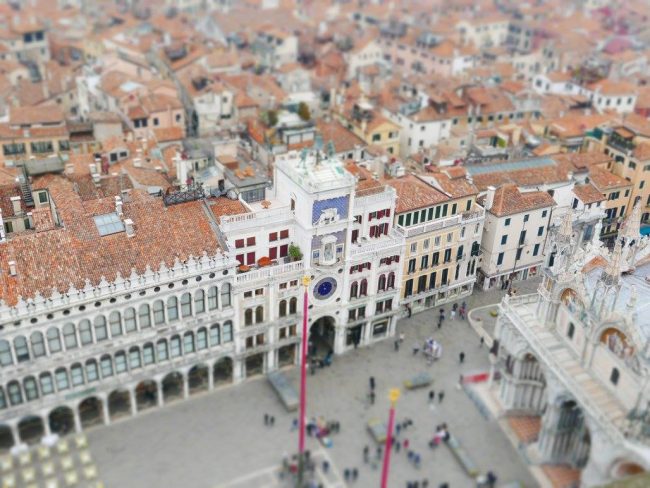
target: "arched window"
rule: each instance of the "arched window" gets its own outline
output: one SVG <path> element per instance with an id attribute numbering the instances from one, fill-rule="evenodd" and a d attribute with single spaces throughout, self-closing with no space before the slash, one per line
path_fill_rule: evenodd
<path id="1" fill-rule="evenodd" d="M 23 386 L 25 393 L 26 400 L 29 401 L 37 399 L 39 395 L 37 383 L 34 377 L 31 376 L 26 378 L 23 382 Z"/>
<path id="2" fill-rule="evenodd" d="M 116 311 L 112 311 L 109 316 L 109 320 L 111 335 L 112 337 L 116 337 L 122 335 L 122 331 L 121 318 L 120 313 Z"/>
<path id="3" fill-rule="evenodd" d="M 11 351 L 11 347 L 9 342 L 5 340 L 0 340 L 0 365 L 4 366 L 11 365 L 13 362 Z"/>
<path id="4" fill-rule="evenodd" d="M 194 337 L 193 333 L 188 331 L 184 334 L 183 341 L 183 350 L 184 354 L 195 352 Z"/>
<path id="5" fill-rule="evenodd" d="M 388 275 L 387 282 L 387 288 L 389 289 L 393 289 L 395 286 L 395 274 L 394 272 L 390 272 Z"/>
<path id="6" fill-rule="evenodd" d="M 258 306 L 255 311 L 255 319 L 256 323 L 262 323 L 264 320 L 264 310 L 262 306 Z"/>
<path id="7" fill-rule="evenodd" d="M 56 370 L 55 374 L 57 389 L 59 391 L 65 390 L 69 388 L 69 381 L 68 374 L 65 368 L 60 368 Z"/>
<path id="8" fill-rule="evenodd" d="M 78 344 L 77 343 L 77 339 L 74 324 L 70 323 L 66 323 L 63 328 L 63 333 L 66 350 L 77 348 Z"/>
<path id="9" fill-rule="evenodd" d="M 164 305 L 161 300 L 156 300 L 153 305 L 153 309 L 154 325 L 160 325 L 165 323 L 165 318 Z M 142 325 L 139 326 L 142 328 Z"/>
<path id="10" fill-rule="evenodd" d="M 23 336 L 18 336 L 13 340 L 17 362 L 22 362 L 30 360 L 29 350 L 26 338 Z"/>
<path id="11" fill-rule="evenodd" d="M 22 393 L 20 385 L 17 381 L 13 381 L 8 384 L 7 389 L 9 398 L 11 405 L 18 405 L 23 402 Z"/>
<path id="12" fill-rule="evenodd" d="M 196 342 L 197 350 L 200 350 L 205 349 L 208 347 L 207 338 L 207 330 L 204 328 L 200 328 L 197 332 Z"/>
<path id="13" fill-rule="evenodd" d="M 228 283 L 226 283 L 222 286 L 221 291 L 221 304 L 223 308 L 228 307 L 231 305 L 231 285 Z"/>
<path id="14" fill-rule="evenodd" d="M 79 332 L 80 341 L 82 345 L 92 344 L 93 340 L 90 320 L 85 319 L 80 321 L 78 326 Z"/>
<path id="15" fill-rule="evenodd" d="M 39 375 L 39 379 L 41 390 L 43 396 L 54 393 L 54 385 L 53 381 L 52 376 L 49 372 L 44 372 Z"/>
<path id="16" fill-rule="evenodd" d="M 143 346 L 143 359 L 144 365 L 147 365 L 155 363 L 155 356 L 154 347 L 152 343 L 148 343 Z"/>
<path id="17" fill-rule="evenodd" d="M 145 329 L 151 327 L 151 321 L 150 308 L 148 304 L 141 304 L 138 310 L 138 318 L 140 329 Z M 164 321 L 164 312 L 162 308 L 162 302 L 160 302 L 162 315 L 162 321 Z"/>
<path id="18" fill-rule="evenodd" d="M 32 349 L 32 353 L 35 358 L 40 357 L 45 355 L 46 353 L 45 345 L 43 336 L 41 332 L 36 331 L 31 334 L 30 339 Z"/>
<path id="19" fill-rule="evenodd" d="M 128 307 L 124 312 L 124 329 L 127 334 L 133 332 L 137 331 L 136 314 L 134 307 Z"/>
<path id="20" fill-rule="evenodd" d="M 219 324 L 215 324 L 211 326 L 210 331 L 210 346 L 215 346 L 220 344 L 220 328 Z"/>
<path id="21" fill-rule="evenodd" d="M 50 327 L 47 332 L 48 346 L 51 353 L 56 353 L 62 350 L 60 338 L 59 331 L 56 327 Z"/>
<path id="22" fill-rule="evenodd" d="M 253 321 L 253 310 L 251 309 L 246 309 L 244 314 L 245 316 L 245 325 L 247 326 L 252 325 Z"/>
<path id="23" fill-rule="evenodd" d="M 103 355 L 100 361 L 102 377 L 103 378 L 109 377 L 113 375 L 113 369 L 112 360 L 111 356 L 107 355 Z"/>
<path id="24" fill-rule="evenodd" d="M 297 298 L 295 297 L 291 297 L 289 303 L 289 313 L 292 314 L 296 314 L 297 312 Z"/>
<path id="25" fill-rule="evenodd" d="M 181 313 L 182 317 L 188 317 L 192 315 L 192 298 L 190 293 L 184 293 L 181 297 Z"/>
<path id="26" fill-rule="evenodd" d="M 195 313 L 197 314 L 204 313 L 205 311 L 205 295 L 203 291 L 204 290 L 198 290 L 195 292 L 194 299 L 194 303 Z"/>
<path id="27" fill-rule="evenodd" d="M 610 375 L 610 381 L 613 385 L 617 385 L 620 377 L 620 373 L 618 369 L 617 368 L 613 368 Z"/>
<path id="28" fill-rule="evenodd" d="M 356 281 L 352 283 L 350 289 L 350 298 L 356 298 L 358 295 L 358 284 Z"/>
<path id="29" fill-rule="evenodd" d="M 167 341 L 163 339 L 157 342 L 156 349 L 157 357 L 157 361 L 161 361 L 166 360 L 169 358 Z"/>
<path id="30" fill-rule="evenodd" d="M 210 310 L 214 310 L 218 308 L 218 288 L 215 286 L 208 288 L 208 309 Z"/>
<path id="31" fill-rule="evenodd" d="M 72 365 L 70 370 L 71 374 L 72 385 L 75 386 L 83 385 L 85 383 L 84 378 L 82 364 L 77 363 Z"/>
<path id="32" fill-rule="evenodd" d="M 180 336 L 176 335 L 171 338 L 170 343 L 170 355 L 172 358 L 181 356 L 182 354 L 181 345 L 181 341 Z"/>
<path id="33" fill-rule="evenodd" d="M 120 351 L 115 354 L 114 358 L 115 366 L 115 370 L 116 374 L 123 373 L 127 371 L 127 361 L 126 354 L 124 351 Z"/>
<path id="34" fill-rule="evenodd" d="M 176 297 L 169 297 L 167 301 L 167 317 L 170 322 L 178 319 L 178 301 Z"/>
<path id="35" fill-rule="evenodd" d="M 7 401 L 4 392 L 3 388 L 0 385 L 0 409 L 4 409 L 7 408 Z"/>
<path id="36" fill-rule="evenodd" d="M 86 363 L 86 377 L 88 382 L 98 381 L 99 377 L 99 373 L 97 363 L 95 359 L 89 359 Z"/>
<path id="37" fill-rule="evenodd" d="M 95 318 L 94 321 L 95 338 L 97 342 L 108 339 L 108 336 L 106 324 L 106 320 L 104 316 L 100 315 Z"/>
<path id="38" fill-rule="evenodd" d="M 142 367 L 141 366 L 141 360 L 140 351 L 138 347 L 131 347 L 129 350 L 129 367 L 131 370 Z"/>
<path id="39" fill-rule="evenodd" d="M 368 288 L 367 278 L 366 280 L 365 278 L 361 280 L 359 290 L 359 296 L 366 296 L 367 294 L 367 286 Z"/>
<path id="40" fill-rule="evenodd" d="M 282 317 L 286 316 L 287 314 L 287 304 L 286 300 L 281 300 L 279 304 L 279 316 Z"/>
<path id="41" fill-rule="evenodd" d="M 232 327 L 232 322 L 230 321 L 226 321 L 223 326 L 222 333 L 222 341 L 225 343 L 230 342 L 233 340 Z"/>
<path id="42" fill-rule="evenodd" d="M 386 287 L 386 276 L 383 274 L 379 276 L 378 283 L 378 291 L 384 291 Z"/>

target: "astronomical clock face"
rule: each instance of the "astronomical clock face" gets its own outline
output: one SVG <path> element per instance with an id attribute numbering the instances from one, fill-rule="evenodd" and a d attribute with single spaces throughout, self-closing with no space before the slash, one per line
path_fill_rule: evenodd
<path id="1" fill-rule="evenodd" d="M 334 278 L 330 277 L 326 277 L 317 281 L 313 288 L 313 294 L 316 299 L 321 300 L 326 300 L 331 297 L 332 297 L 336 290 L 337 286 L 337 282 Z"/>

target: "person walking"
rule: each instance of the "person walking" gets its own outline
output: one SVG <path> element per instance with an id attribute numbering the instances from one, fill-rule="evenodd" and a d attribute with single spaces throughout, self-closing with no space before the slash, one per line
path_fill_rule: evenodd
<path id="1" fill-rule="evenodd" d="M 444 398 L 444 391 L 440 391 L 438 394 L 439 403 L 443 403 L 442 402 Z"/>
<path id="2" fill-rule="evenodd" d="M 367 444 L 363 449 L 363 459 L 365 463 L 368 463 L 369 459 L 369 447 Z"/>
<path id="3" fill-rule="evenodd" d="M 430 405 L 435 399 L 435 392 L 432 390 L 430 390 L 428 396 Z"/>
<path id="4" fill-rule="evenodd" d="M 375 387 L 375 379 L 372 375 L 369 379 L 369 384 L 371 392 L 372 391 L 374 391 Z"/>
<path id="5" fill-rule="evenodd" d="M 399 351 L 399 340 L 395 340 L 394 343 L 394 351 L 397 352 Z"/>
<path id="6" fill-rule="evenodd" d="M 414 356 L 417 355 L 420 349 L 420 347 L 419 342 L 416 341 L 413 346 L 413 354 Z"/>
<path id="7" fill-rule="evenodd" d="M 410 305 L 408 303 L 406 306 L 407 310 L 408 318 L 411 318 L 412 314 L 412 310 Z"/>
<path id="8" fill-rule="evenodd" d="M 450 313 L 450 318 L 451 320 L 455 320 L 456 312 L 455 308 L 454 310 L 453 308 Z"/>
<path id="9" fill-rule="evenodd" d="M 408 439 L 405 439 L 403 442 L 403 446 L 405 450 L 408 450 L 410 443 Z"/>
<path id="10" fill-rule="evenodd" d="M 355 468 L 352 468 L 352 480 L 355 481 L 358 479 L 358 470 L 355 466 Z"/>
<path id="11" fill-rule="evenodd" d="M 459 354 L 459 359 L 461 364 L 465 363 L 464 362 L 465 357 L 465 353 L 461 351 Z"/>
<path id="12" fill-rule="evenodd" d="M 484 344 L 485 340 L 484 336 L 482 336 L 481 335 L 480 340 L 479 348 L 482 348 Z"/>
<path id="13" fill-rule="evenodd" d="M 374 389 L 372 392 L 371 390 L 369 397 L 370 395 L 370 404 L 373 405 L 374 405 L 375 401 L 375 394 Z"/>
<path id="14" fill-rule="evenodd" d="M 270 417 L 269 415 L 265 413 L 264 416 L 264 425 L 266 425 L 268 426 L 270 421 Z"/>

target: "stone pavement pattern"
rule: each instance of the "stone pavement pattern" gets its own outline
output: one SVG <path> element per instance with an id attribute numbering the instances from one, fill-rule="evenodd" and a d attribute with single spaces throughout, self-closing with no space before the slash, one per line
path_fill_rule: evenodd
<path id="1" fill-rule="evenodd" d="M 428 479 L 430 488 L 447 481 L 452 488 L 475 486 L 446 447 L 430 450 L 427 445 L 438 423 L 446 422 L 453 435 L 458 438 L 481 471 L 494 470 L 502 483 L 518 480 L 526 486 L 535 486 L 524 462 L 501 431 L 495 420 L 484 418 L 464 391 L 457 388 L 459 375 L 488 370 L 487 348 L 480 349 L 476 334 L 466 321 L 447 319 L 439 331 L 436 326 L 438 312 L 438 308 L 401 320 L 397 331 L 405 333 L 405 341 L 397 353 L 391 340 L 335 358 L 333 365 L 308 377 L 308 416 L 320 416 L 341 422 L 341 433 L 332 435 L 333 447 L 327 451 L 339 473 L 354 466 L 360 470 L 359 479 L 348 486 L 370 487 L 379 486 L 380 469 L 363 464 L 362 452 L 364 445 L 375 447 L 366 429 L 367 419 L 375 417 L 387 420 L 389 387 L 402 387 L 404 380 L 422 371 L 429 371 L 435 379 L 430 388 L 403 392 L 397 404 L 397 419 L 412 418 L 414 426 L 401 435 L 401 440 L 408 438 L 413 449 L 422 456 L 421 468 L 417 469 L 408 462 L 404 450 L 392 457 L 390 487 L 404 487 L 407 481 Z M 281 462 L 283 453 L 295 452 L 298 434 L 290 429 L 295 413 L 287 413 L 266 380 L 261 378 L 192 398 L 113 425 L 92 430 L 88 434 L 91 450 L 108 488 L 153 487 L 216 488 L 234 483 L 243 476 L 268 473 Z M 428 367 L 422 355 L 412 356 L 411 347 L 431 336 L 441 342 L 444 349 L 442 358 Z M 503 293 L 493 291 L 486 293 L 476 293 L 466 301 L 469 309 L 497 302 Z M 445 392 L 444 401 L 432 410 L 428 404 L 428 389 Z M 376 378 L 377 402 L 371 406 L 367 400 L 369 376 Z M 264 412 L 275 416 L 275 427 L 265 427 L 263 421 Z M 316 452 L 321 446 L 313 439 L 308 438 L 308 448 Z M 293 367 L 287 373 L 298 385 L 298 368 Z M 465 365 L 459 365 L 458 355 L 461 350 L 466 353 Z M 448 318 L 450 304 L 445 307 Z"/>

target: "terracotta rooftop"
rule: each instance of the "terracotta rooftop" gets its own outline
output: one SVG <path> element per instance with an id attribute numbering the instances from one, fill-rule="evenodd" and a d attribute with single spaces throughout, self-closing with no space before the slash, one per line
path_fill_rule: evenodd
<path id="1" fill-rule="evenodd" d="M 603 192 L 607 190 L 612 189 L 632 186 L 631 182 L 619 176 L 615 175 L 607 170 L 599 167 L 595 167 L 590 170 L 589 179 L 599 191 Z"/>
<path id="2" fill-rule="evenodd" d="M 9 124 L 13 125 L 52 124 L 64 122 L 65 118 L 62 110 L 57 106 L 44 106 L 40 107 L 11 107 L 9 113 Z"/>
<path id="3" fill-rule="evenodd" d="M 323 120 L 318 120 L 316 126 L 321 135 L 326 145 L 330 140 L 334 144 L 335 150 L 338 153 L 351 151 L 357 147 L 363 147 L 367 144 L 363 140 L 350 131 L 337 121 L 331 121 L 327 122 Z"/>
<path id="4" fill-rule="evenodd" d="M 387 180 L 387 183 L 397 190 L 397 197 L 396 214 L 427 207 L 450 200 L 446 195 L 413 175 L 408 175 L 401 178 Z"/>
<path id="5" fill-rule="evenodd" d="M 589 183 L 581 185 L 574 185 L 573 192 L 579 200 L 583 202 L 586 205 L 606 200 L 604 196 L 597 188 L 595 188 L 592 184 Z"/>
<path id="6" fill-rule="evenodd" d="M 516 214 L 554 206 L 556 202 L 546 191 L 520 192 L 516 185 L 512 184 L 506 184 L 496 189 L 492 206 L 488 211 L 498 217 Z M 484 203 L 485 196 L 481 198 Z"/>
<path id="7" fill-rule="evenodd" d="M 221 221 L 221 217 L 225 216 L 249 213 L 249 209 L 239 200 L 234 200 L 224 197 L 219 197 L 210 200 L 209 203 L 210 210 L 215 217 L 218 223 Z"/>

